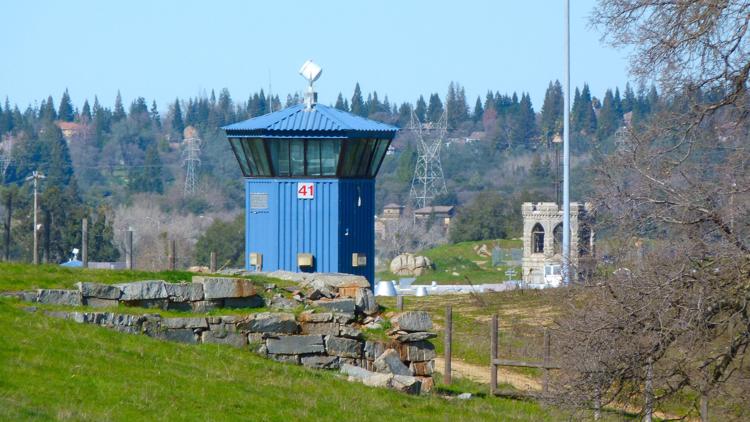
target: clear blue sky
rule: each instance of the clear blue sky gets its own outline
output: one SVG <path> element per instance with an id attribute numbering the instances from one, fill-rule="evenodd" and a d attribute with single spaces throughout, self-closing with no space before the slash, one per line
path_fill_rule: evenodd
<path id="1" fill-rule="evenodd" d="M 304 89 L 305 81 L 296 73 L 305 59 L 313 59 L 325 69 L 317 85 L 321 103 L 332 103 L 340 90 L 349 98 L 357 80 L 365 93 L 376 89 L 381 99 L 387 93 L 391 102 L 413 101 L 420 95 L 438 91 L 443 97 L 451 80 L 464 85 L 470 105 L 489 89 L 505 92 L 528 91 L 538 112 L 549 80 L 563 78 L 563 0 L 491 1 L 324 1 L 48 1 L 9 1 L 2 6 L 2 40 L 0 44 L 0 95 L 25 108 L 52 93 L 56 103 L 67 86 L 76 107 L 97 94 L 103 104 L 111 106 L 119 88 L 127 106 L 137 95 L 156 100 L 161 110 L 176 97 L 184 98 L 228 87 L 235 100 L 246 100 L 249 93 L 268 88 L 270 78 L 274 92 L 283 95 Z M 587 19 L 594 4 L 594 0 L 573 0 L 571 5 L 572 85 L 590 84 L 594 95 L 601 96 L 607 87 L 624 86 L 627 79 L 627 63 L 624 52 L 601 45 L 598 33 L 588 27 Z"/>

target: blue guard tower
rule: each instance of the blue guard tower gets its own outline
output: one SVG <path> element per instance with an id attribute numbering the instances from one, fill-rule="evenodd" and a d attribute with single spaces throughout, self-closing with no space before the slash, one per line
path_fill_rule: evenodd
<path id="1" fill-rule="evenodd" d="M 251 271 L 337 272 L 361 275 L 374 284 L 374 254 L 375 178 L 388 148 L 398 129 L 392 126 L 370 120 L 319 104 L 312 84 L 320 75 L 322 69 L 308 60 L 299 72 L 310 81 L 304 103 L 223 127 L 245 179 L 246 211 L 246 268 Z"/>

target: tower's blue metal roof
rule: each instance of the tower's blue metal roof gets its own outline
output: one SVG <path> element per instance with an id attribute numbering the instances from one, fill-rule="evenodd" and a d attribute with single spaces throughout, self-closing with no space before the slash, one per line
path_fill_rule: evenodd
<path id="1" fill-rule="evenodd" d="M 367 119 L 350 113 L 320 104 L 315 104 L 311 110 L 306 110 L 304 104 L 298 104 L 282 110 L 222 127 L 230 137 L 296 138 L 381 138 L 392 139 L 398 131 L 397 127 Z"/>

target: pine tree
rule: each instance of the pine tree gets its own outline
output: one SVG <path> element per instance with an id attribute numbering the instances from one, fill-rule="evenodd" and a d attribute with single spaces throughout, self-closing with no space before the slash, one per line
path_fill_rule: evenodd
<path id="1" fill-rule="evenodd" d="M 345 111 L 349 110 L 345 107 L 344 100 L 343 96 L 341 92 L 339 92 L 336 102 L 334 107 L 339 110 Z"/>
<path id="2" fill-rule="evenodd" d="M 543 140 L 548 141 L 553 139 L 555 135 L 561 133 L 563 125 L 564 101 L 561 83 L 557 79 L 554 83 L 550 82 L 546 91 L 543 105 L 541 111 L 541 116 L 540 123 Z"/>
<path id="3" fill-rule="evenodd" d="M 157 128 L 161 128 L 161 120 L 155 100 L 152 101 L 151 109 L 149 113 L 152 121 Z"/>
<path id="4" fill-rule="evenodd" d="M 536 124 L 534 112 L 529 95 L 522 93 L 521 99 L 518 105 L 518 110 L 511 126 L 511 140 L 513 145 L 517 147 L 528 147 L 535 134 Z"/>
<path id="5" fill-rule="evenodd" d="M 91 109 L 87 99 L 86 99 L 82 108 L 82 110 L 80 114 L 80 120 L 85 123 L 88 123 L 92 121 Z"/>
<path id="6" fill-rule="evenodd" d="M 177 98 L 174 103 L 172 111 L 172 115 L 171 126 L 173 131 L 177 133 L 181 136 L 183 132 L 185 127 L 181 109 L 180 104 Z"/>
<path id="7" fill-rule="evenodd" d="M 409 124 L 411 117 L 411 105 L 405 102 L 401 104 L 398 110 L 398 123 L 400 127 L 405 127 Z"/>
<path id="8" fill-rule="evenodd" d="M 368 111 L 365 106 L 359 83 L 357 81 L 355 87 L 350 106 L 350 111 L 354 114 L 365 117 Z"/>
<path id="9" fill-rule="evenodd" d="M 620 89 L 616 87 L 613 99 L 613 104 L 615 111 L 615 112 L 620 120 L 623 116 L 623 109 L 622 102 L 619 90 Z"/>
<path id="10" fill-rule="evenodd" d="M 112 223 L 106 217 L 107 213 L 105 208 L 100 208 L 96 219 L 93 224 L 89 235 L 90 237 L 91 253 L 89 257 L 92 261 L 107 262 L 115 261 L 119 258 L 120 254 L 114 243 L 114 231 Z"/>
<path id="11" fill-rule="evenodd" d="M 135 168 L 131 169 L 129 177 L 129 189 L 133 192 L 140 192 L 163 193 L 162 170 L 162 163 L 155 143 L 151 143 L 146 150 L 142 169 Z"/>
<path id="12" fill-rule="evenodd" d="M 121 96 L 119 89 L 117 95 L 115 101 L 114 109 L 112 117 L 112 121 L 117 122 L 126 118 L 126 115 Z"/>
<path id="13" fill-rule="evenodd" d="M 417 100 L 414 112 L 415 112 L 417 118 L 418 118 L 420 122 L 425 122 L 426 117 L 427 113 L 427 106 L 425 101 L 422 95 L 421 94 L 418 100 Z"/>
<path id="14" fill-rule="evenodd" d="M 62 96 L 59 107 L 58 112 L 58 119 L 63 121 L 70 122 L 74 121 L 74 112 L 70 97 L 67 87 Z"/>
<path id="15" fill-rule="evenodd" d="M 601 140 L 605 139 L 613 134 L 617 129 L 619 127 L 620 117 L 617 112 L 615 104 L 614 96 L 609 88 L 605 93 L 598 119 L 597 137 Z"/>
<path id="16" fill-rule="evenodd" d="M 581 92 L 582 114 L 582 126 L 585 134 L 592 134 L 596 132 L 597 124 L 596 115 L 593 106 L 593 102 L 588 84 L 584 83 L 583 89 Z"/>
<path id="17" fill-rule="evenodd" d="M 427 118 L 429 122 L 437 123 L 440 119 L 444 111 L 444 108 L 441 100 L 439 94 L 435 93 L 430 96 L 429 103 L 427 110 Z"/>
<path id="18" fill-rule="evenodd" d="M 484 111 L 481 100 L 481 97 L 478 96 L 475 105 L 472 117 L 473 122 L 479 122 L 482 118 Z"/>
<path id="19" fill-rule="evenodd" d="M 634 107 L 636 107 L 636 97 L 632 88 L 629 83 L 626 83 L 625 91 L 624 92 L 624 96 L 622 100 L 622 110 L 623 114 L 633 111 Z"/>
<path id="20" fill-rule="evenodd" d="M 42 102 L 39 111 L 39 119 L 43 121 L 53 121 L 57 119 L 57 115 L 55 109 L 53 100 L 50 95 L 47 100 Z"/>
<path id="21" fill-rule="evenodd" d="M 367 115 L 373 115 L 381 111 L 382 111 L 382 106 L 380 102 L 376 91 L 374 91 L 371 97 L 368 93 L 368 111 Z"/>
<path id="22" fill-rule="evenodd" d="M 448 111 L 447 118 L 449 128 L 455 128 L 458 124 L 457 119 L 455 115 L 457 98 L 454 82 L 451 81 L 449 84 L 448 91 L 446 96 L 445 105 Z"/>

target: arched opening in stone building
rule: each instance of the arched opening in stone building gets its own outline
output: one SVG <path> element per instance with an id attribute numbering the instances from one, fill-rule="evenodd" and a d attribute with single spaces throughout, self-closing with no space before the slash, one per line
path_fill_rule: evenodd
<path id="1" fill-rule="evenodd" d="M 553 246 L 554 254 L 562 254 L 563 227 L 561 222 L 560 224 L 557 224 L 553 230 Z"/>
<path id="2" fill-rule="evenodd" d="M 544 253 L 544 237 L 545 235 L 544 228 L 538 223 L 533 226 L 532 231 L 532 247 L 533 253 Z"/>

